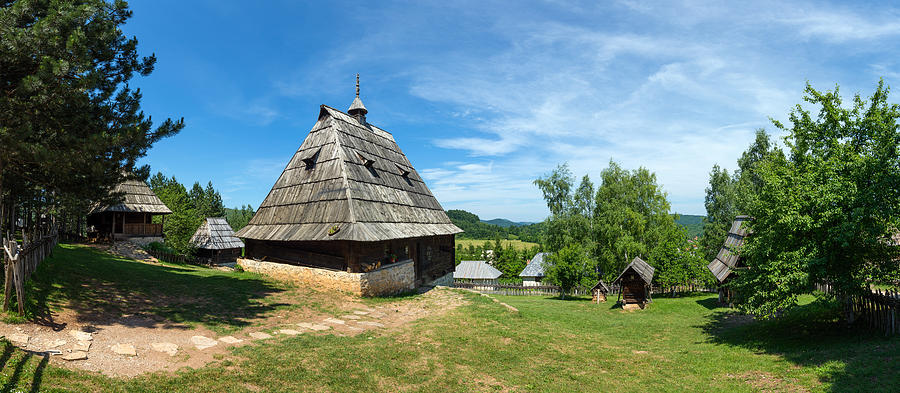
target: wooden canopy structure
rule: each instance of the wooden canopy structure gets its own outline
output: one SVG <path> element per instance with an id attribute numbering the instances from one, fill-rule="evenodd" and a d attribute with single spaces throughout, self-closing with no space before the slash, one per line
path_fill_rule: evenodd
<path id="1" fill-rule="evenodd" d="M 741 215 L 735 218 L 725 240 L 724 244 L 715 258 L 709 263 L 708 268 L 720 283 L 719 288 L 719 301 L 724 304 L 731 303 L 734 294 L 728 289 L 726 284 L 733 276 L 736 270 L 739 270 L 745 266 L 742 262 L 739 253 L 739 249 L 743 244 L 746 237 L 753 233 L 744 225 L 752 219 L 748 216 Z"/>
<path id="2" fill-rule="evenodd" d="M 462 232 L 451 221 L 399 147 L 391 134 L 367 122 L 365 118 L 367 111 L 357 95 L 348 114 L 322 104 L 316 122 L 247 226 L 237 232 L 238 237 L 245 239 L 245 258 L 351 272 L 366 272 L 392 262 L 414 259 L 416 284 L 421 285 L 454 271 L 455 234 Z"/>
<path id="3" fill-rule="evenodd" d="M 592 297 L 592 301 L 597 303 L 604 302 L 608 299 L 606 299 L 610 291 L 610 289 L 604 281 L 600 279 L 595 286 L 591 288 Z"/>
<path id="4" fill-rule="evenodd" d="M 197 249 L 197 256 L 201 258 L 206 258 L 210 263 L 215 264 L 226 262 L 232 262 L 241 256 L 241 251 L 245 244 L 240 239 L 236 237 L 234 231 L 224 217 L 211 217 L 205 219 L 192 237 L 190 241 Z"/>
<path id="5" fill-rule="evenodd" d="M 113 205 L 97 205 L 90 212 L 87 219 L 87 224 L 94 227 L 94 231 L 100 236 L 115 239 L 135 237 L 161 237 L 163 233 L 163 223 L 153 223 L 152 217 L 156 215 L 165 215 L 173 213 L 149 187 L 146 183 L 130 175 L 126 180 L 116 186 L 113 190 L 113 194 L 121 194 L 122 198 L 120 203 Z"/>
<path id="6" fill-rule="evenodd" d="M 654 275 L 655 269 L 640 258 L 635 257 L 632 261 L 614 281 L 612 285 L 620 287 L 620 294 L 623 305 L 634 304 L 638 304 L 643 308 L 647 303 L 651 302 L 652 280 Z"/>

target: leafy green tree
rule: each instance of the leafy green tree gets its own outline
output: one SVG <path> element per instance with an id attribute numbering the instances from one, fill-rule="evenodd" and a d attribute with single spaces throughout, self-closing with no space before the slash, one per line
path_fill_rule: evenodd
<path id="1" fill-rule="evenodd" d="M 709 185 L 706 189 L 705 205 L 707 214 L 704 223 L 703 235 L 700 241 L 706 260 L 713 260 L 721 248 L 733 220 L 738 215 L 736 189 L 736 180 L 729 173 L 727 169 L 722 169 L 718 165 L 714 165 L 710 173 Z"/>
<path id="2" fill-rule="evenodd" d="M 135 163 L 158 140 L 176 134 L 183 126 L 183 121 L 166 120 L 156 129 L 140 109 L 141 93 L 129 87 L 134 74 L 146 76 L 153 72 L 155 56 L 138 57 L 136 38 L 126 39 L 121 28 L 132 14 L 124 1 L 108 2 L 100 0 L 63 1 L 20 0 L 0 2 L 0 75 L 0 157 L 0 201 L 7 208 L 22 206 L 25 200 L 84 212 L 85 200 L 109 202 L 108 193 L 127 173 L 136 172 L 145 179 L 148 168 L 135 168 Z M 9 214 L 2 214 L 3 219 L 11 218 Z"/>
<path id="3" fill-rule="evenodd" d="M 225 214 L 226 220 L 235 232 L 247 225 L 255 212 L 253 208 L 249 204 L 236 209 L 225 208 Z"/>
<path id="4" fill-rule="evenodd" d="M 160 198 L 173 213 L 165 217 L 164 231 L 166 244 L 178 253 L 189 255 L 194 252 L 189 240 L 203 221 L 197 212 L 196 207 L 185 187 L 174 178 L 167 178 L 160 173 L 156 173 L 149 182 L 152 191 Z"/>
<path id="5" fill-rule="evenodd" d="M 821 92 L 807 84 L 804 100 L 819 111 L 815 115 L 798 104 L 791 112 L 789 127 L 775 121 L 775 126 L 787 132 L 786 142 L 790 157 L 774 155 L 758 162 L 759 190 L 748 211 L 755 218 L 751 225 L 754 235 L 748 239 L 741 253 L 749 268 L 736 277 L 737 303 L 741 309 L 762 317 L 771 317 L 795 305 L 800 294 L 807 293 L 813 283 L 829 281 L 841 294 L 861 293 L 869 283 L 896 270 L 897 250 L 888 241 L 900 226 L 900 142 L 898 128 L 900 106 L 888 103 L 889 88 L 881 81 L 872 96 L 866 100 L 855 94 L 850 108 L 844 108 L 838 90 Z"/>
<path id="6" fill-rule="evenodd" d="M 656 267 L 655 281 L 657 286 L 663 288 L 692 283 L 700 283 L 708 281 L 710 277 L 706 270 L 707 263 L 700 252 L 694 249 L 693 245 L 687 241 L 687 232 L 683 227 L 677 226 L 671 228 L 661 239 L 659 246 L 653 248 L 647 262 Z M 674 287 L 672 295 L 674 296 Z"/>
<path id="7" fill-rule="evenodd" d="M 595 278 L 591 274 L 593 266 L 597 265 L 591 258 L 589 254 L 577 243 L 572 243 L 564 247 L 557 252 L 548 256 L 548 263 L 545 269 L 545 279 L 561 288 L 560 296 L 564 298 L 566 294 L 571 292 L 573 288 L 586 285 Z"/>

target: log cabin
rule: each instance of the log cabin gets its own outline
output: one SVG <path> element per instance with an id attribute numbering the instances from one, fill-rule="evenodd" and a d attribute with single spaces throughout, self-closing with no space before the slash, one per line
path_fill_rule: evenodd
<path id="1" fill-rule="evenodd" d="M 233 230 L 224 217 L 210 217 L 205 219 L 192 237 L 190 241 L 197 249 L 196 256 L 207 261 L 213 265 L 222 263 L 235 262 L 241 255 L 244 244 L 240 239 L 236 237 Z"/>
<path id="2" fill-rule="evenodd" d="M 637 256 L 623 271 L 616 279 L 613 283 L 614 286 L 619 286 L 621 299 L 623 306 L 631 304 L 635 304 L 643 308 L 651 301 L 652 281 L 655 269 Z"/>
<path id="3" fill-rule="evenodd" d="M 92 231 L 97 237 L 113 240 L 129 240 L 139 243 L 144 244 L 154 241 L 162 241 L 163 234 L 164 216 L 173 213 L 149 187 L 145 182 L 130 175 L 112 190 L 112 195 L 121 195 L 121 203 L 109 205 L 97 205 L 89 212 L 86 225 L 94 227 Z M 162 222 L 153 223 L 153 216 L 163 216 Z"/>
<path id="4" fill-rule="evenodd" d="M 407 291 L 422 285 L 450 282 L 455 265 L 455 235 L 463 231 L 454 225 L 390 133 L 368 122 L 366 118 L 367 110 L 359 97 L 357 79 L 357 95 L 347 113 L 325 105 L 320 107 L 316 122 L 248 224 L 236 233 L 245 243 L 245 256 L 237 262 L 246 270 L 262 272 L 314 287 L 338 289 L 364 295 L 377 295 Z"/>

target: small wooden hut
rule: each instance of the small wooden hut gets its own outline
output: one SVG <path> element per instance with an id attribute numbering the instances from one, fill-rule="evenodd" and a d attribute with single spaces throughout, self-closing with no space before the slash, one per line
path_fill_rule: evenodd
<path id="1" fill-rule="evenodd" d="M 146 183 L 131 176 L 114 188 L 113 193 L 122 195 L 121 203 L 106 206 L 100 205 L 93 208 L 87 218 L 87 226 L 93 226 L 93 231 L 97 236 L 113 240 L 128 239 L 143 243 L 162 240 L 163 230 L 163 223 L 153 223 L 153 216 L 171 214 L 172 212 L 149 187 Z"/>
<path id="2" fill-rule="evenodd" d="M 604 281 L 601 278 L 596 285 L 591 289 L 592 297 L 592 301 L 599 304 L 601 302 L 606 302 L 608 293 L 610 292 L 610 289 Z"/>
<path id="3" fill-rule="evenodd" d="M 358 94 L 347 113 L 322 105 L 316 122 L 247 226 L 237 232 L 237 236 L 245 240 L 245 267 L 271 263 L 350 273 L 367 273 L 410 262 L 414 275 L 407 284 L 406 274 L 381 274 L 374 278 L 341 277 L 335 282 L 325 282 L 339 275 L 280 268 L 293 273 L 280 274 L 314 286 L 338 288 L 367 295 L 401 291 L 438 281 L 450 280 L 455 264 L 455 234 L 462 232 L 450 219 L 401 150 L 391 134 L 366 121 L 367 111 Z M 351 287 L 340 286 L 349 281 L 354 281 Z M 263 270 L 272 271 L 273 266 L 267 265 Z M 316 277 L 317 282 L 309 281 L 308 277 Z M 367 286 L 360 290 L 359 281 Z"/>
<path id="4" fill-rule="evenodd" d="M 637 256 L 623 271 L 614 281 L 613 285 L 620 287 L 620 294 L 623 305 L 636 304 L 643 308 L 648 303 L 652 301 L 651 295 L 652 285 L 652 281 L 655 269 Z"/>
<path id="5" fill-rule="evenodd" d="M 545 276 L 545 259 L 550 253 L 537 253 L 519 275 L 523 281 L 523 286 L 537 286 L 542 285 L 542 281 Z"/>
<path id="6" fill-rule="evenodd" d="M 189 241 L 197 248 L 197 257 L 208 260 L 210 264 L 217 264 L 225 262 L 233 262 L 241 256 L 241 251 L 245 244 L 237 237 L 225 218 L 221 217 L 206 218 Z"/>
<path id="7" fill-rule="evenodd" d="M 719 282 L 719 302 L 722 304 L 731 304 L 734 294 L 727 284 L 734 276 L 735 271 L 745 267 L 740 257 L 738 252 L 740 248 L 744 243 L 744 239 L 752 233 L 745 224 L 752 219 L 748 216 L 737 216 L 733 222 L 723 245 L 716 257 L 709 263 L 708 268 Z"/>

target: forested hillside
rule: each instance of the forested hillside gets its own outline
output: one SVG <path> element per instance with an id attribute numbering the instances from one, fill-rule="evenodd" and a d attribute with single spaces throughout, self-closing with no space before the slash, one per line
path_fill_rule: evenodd
<path id="1" fill-rule="evenodd" d="M 465 231 L 457 237 L 464 239 L 493 239 L 498 237 L 504 239 L 517 239 L 528 242 L 540 243 L 542 234 L 544 227 L 543 223 L 538 223 L 518 226 L 514 225 L 505 227 L 481 221 L 477 215 L 464 210 L 450 210 L 446 212 L 454 224 Z M 502 220 L 511 223 L 511 221 Z"/>
<path id="2" fill-rule="evenodd" d="M 703 231 L 703 220 L 706 216 L 696 215 L 679 215 L 677 219 L 676 218 L 676 223 L 686 228 L 688 233 L 689 237 L 693 238 L 694 237 L 701 236 Z"/>

